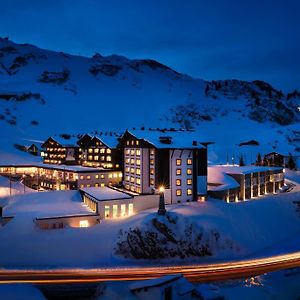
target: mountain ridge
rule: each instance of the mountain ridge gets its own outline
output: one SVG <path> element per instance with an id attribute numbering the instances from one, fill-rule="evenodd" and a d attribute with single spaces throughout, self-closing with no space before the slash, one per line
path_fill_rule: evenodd
<path id="1" fill-rule="evenodd" d="M 2 136 L 12 140 L 27 139 L 44 139 L 51 135 L 64 133 L 73 134 L 102 130 L 122 131 L 127 128 L 179 128 L 196 130 L 203 140 L 212 140 L 217 142 L 210 152 L 211 161 L 223 162 L 228 153 L 232 153 L 236 156 L 245 150 L 250 158 L 249 152 L 265 152 L 274 150 L 287 153 L 291 152 L 297 154 L 300 150 L 299 112 L 300 102 L 300 93 L 296 90 L 286 94 L 263 81 L 246 81 L 234 79 L 209 81 L 200 79 L 195 79 L 188 75 L 180 73 L 154 60 L 148 59 L 131 59 L 117 55 L 103 56 L 97 53 L 91 57 L 87 57 L 42 49 L 28 44 L 17 44 L 5 39 L 0 39 L 0 122 Z M 258 141 L 256 146 L 245 146 L 242 151 L 238 145 L 251 140 Z"/>

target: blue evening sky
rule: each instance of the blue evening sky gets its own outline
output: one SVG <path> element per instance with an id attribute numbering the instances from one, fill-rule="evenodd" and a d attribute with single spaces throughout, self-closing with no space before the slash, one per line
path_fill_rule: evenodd
<path id="1" fill-rule="evenodd" d="M 179 71 L 199 78 L 210 79 L 219 79 L 234 78 L 248 80 L 261 79 L 269 82 L 278 88 L 285 90 L 300 89 L 300 1 L 296 0 L 209 0 L 205 1 L 181 0 L 107 0 L 0 0 L 0 36 L 7 36 L 15 42 L 31 43 L 43 48 L 90 56 L 97 52 L 103 55 L 118 54 L 133 58 L 153 58 Z"/>

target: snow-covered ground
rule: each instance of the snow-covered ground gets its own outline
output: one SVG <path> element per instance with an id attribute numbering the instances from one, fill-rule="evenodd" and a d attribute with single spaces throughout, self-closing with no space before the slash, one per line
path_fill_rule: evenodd
<path id="1" fill-rule="evenodd" d="M 0 299 L 15 300 L 46 300 L 46 299 L 40 290 L 36 287 L 32 285 L 28 284 L 0 284 Z"/>
<path id="2" fill-rule="evenodd" d="M 14 195 L 32 193 L 36 192 L 36 191 L 28 187 L 24 186 L 22 182 L 17 181 L 13 181 L 13 180 L 10 182 L 9 178 L 2 176 L 0 176 L 0 198 L 5 197 L 12 195 Z"/>
<path id="3" fill-rule="evenodd" d="M 156 209 L 148 210 L 128 218 L 104 220 L 99 224 L 86 228 L 68 228 L 53 230 L 42 230 L 37 228 L 32 220 L 37 217 L 64 215 L 89 212 L 88 208 L 82 205 L 79 191 L 59 191 L 55 192 L 41 192 L 4 198 L 0 199 L 0 204 L 6 204 L 3 214 L 16 217 L 0 229 L 0 264 L 5 268 L 56 267 L 93 267 L 138 264 L 156 264 L 171 263 L 167 260 L 146 261 L 130 259 L 126 259 L 116 255 L 114 250 L 121 228 L 124 232 L 130 228 L 142 227 L 157 216 Z M 186 222 L 192 223 L 205 231 L 216 230 L 220 233 L 221 237 L 231 239 L 237 246 L 232 251 L 215 248 L 211 257 L 184 260 L 174 259 L 172 263 L 197 263 L 226 259 L 232 259 L 254 255 L 265 255 L 272 249 L 277 252 L 299 250 L 300 246 L 296 242 L 291 243 L 300 233 L 300 216 L 293 201 L 300 198 L 299 186 L 296 186 L 292 192 L 266 196 L 249 201 L 236 203 L 226 203 L 222 201 L 211 199 L 207 202 L 182 204 L 167 206 L 167 210 L 180 221 L 178 221 L 183 227 Z"/>

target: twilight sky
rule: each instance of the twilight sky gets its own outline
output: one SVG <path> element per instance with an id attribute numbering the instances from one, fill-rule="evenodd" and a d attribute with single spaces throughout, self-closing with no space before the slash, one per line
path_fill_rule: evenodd
<path id="1" fill-rule="evenodd" d="M 247 80 L 262 79 L 283 90 L 300 89 L 300 1 L 296 0 L 184 0 L 26 0 L 0 0 L 0 36 L 7 36 L 15 42 L 30 43 L 43 48 L 90 56 L 97 52 L 103 55 L 118 54 L 133 58 L 153 58 L 179 71 L 202 79 L 217 79 L 234 78 Z"/>

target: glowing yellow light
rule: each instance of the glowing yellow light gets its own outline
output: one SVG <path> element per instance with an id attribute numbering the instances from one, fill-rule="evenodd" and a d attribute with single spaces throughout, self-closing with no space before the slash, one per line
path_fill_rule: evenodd
<path id="1" fill-rule="evenodd" d="M 164 193 L 165 189 L 164 186 L 160 186 L 159 189 L 159 193 Z"/>
<path id="2" fill-rule="evenodd" d="M 81 220 L 79 223 L 79 227 L 89 227 L 89 223 L 88 220 Z"/>

